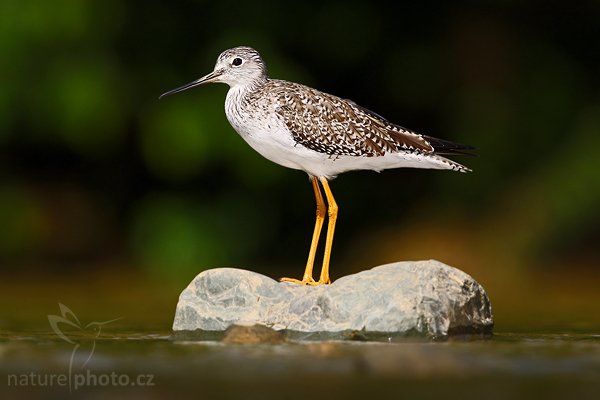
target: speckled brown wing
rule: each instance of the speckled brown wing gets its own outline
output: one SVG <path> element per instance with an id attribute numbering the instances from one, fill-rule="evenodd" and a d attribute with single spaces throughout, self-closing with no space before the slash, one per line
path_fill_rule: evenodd
<path id="1" fill-rule="evenodd" d="M 371 157 L 384 155 L 388 153 L 402 151 L 431 153 L 435 150 L 422 136 L 393 124 L 376 114 L 349 101 L 303 86 L 283 81 L 272 81 L 269 89 L 276 93 L 278 101 L 277 112 L 282 118 L 297 143 L 313 150 L 333 156 L 349 155 Z"/>

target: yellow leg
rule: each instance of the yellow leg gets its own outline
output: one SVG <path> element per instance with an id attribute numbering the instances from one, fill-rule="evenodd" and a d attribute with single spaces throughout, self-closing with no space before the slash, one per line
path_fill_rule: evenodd
<path id="1" fill-rule="evenodd" d="M 330 284 L 329 269 L 329 265 L 333 240 L 336 221 L 338 213 L 338 206 L 330 189 L 326 178 L 320 177 L 320 181 L 324 189 L 328 204 L 328 214 L 329 218 L 323 262 L 320 278 L 317 284 Z"/>
<path id="2" fill-rule="evenodd" d="M 312 277 L 314 261 L 318 245 L 319 239 L 325 216 L 325 203 L 319 187 L 318 181 L 316 177 L 311 177 L 311 181 L 315 195 L 317 208 L 316 211 L 316 220 L 307 263 L 302 281 L 291 278 L 281 278 L 281 282 L 289 282 L 313 285 L 318 284 Z"/>

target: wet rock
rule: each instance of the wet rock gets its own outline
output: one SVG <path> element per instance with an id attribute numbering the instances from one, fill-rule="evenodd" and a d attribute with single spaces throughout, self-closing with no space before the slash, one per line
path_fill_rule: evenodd
<path id="1" fill-rule="evenodd" d="M 254 344 L 265 343 L 272 344 L 283 343 L 285 340 L 285 335 L 281 332 L 259 324 L 255 324 L 251 325 L 231 325 L 226 330 L 222 340 L 224 343 L 235 344 Z"/>
<path id="2" fill-rule="evenodd" d="M 294 332 L 340 332 L 340 338 L 347 337 L 348 331 L 359 331 L 368 339 L 370 333 L 398 335 L 417 334 L 438 337 L 462 333 L 491 333 L 493 322 L 490 302 L 483 288 L 466 273 L 437 261 L 429 260 L 388 264 L 338 279 L 331 284 L 311 287 L 288 283 L 281 283 L 257 273 L 240 269 L 224 268 L 208 270 L 199 274 L 180 295 L 173 326 L 174 331 L 223 331 L 235 324 L 261 324 L 275 330 L 286 330 Z"/>

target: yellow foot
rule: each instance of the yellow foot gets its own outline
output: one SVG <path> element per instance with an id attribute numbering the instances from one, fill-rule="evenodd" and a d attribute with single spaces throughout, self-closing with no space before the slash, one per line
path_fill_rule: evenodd
<path id="1" fill-rule="evenodd" d="M 280 282 L 289 282 L 298 284 L 314 286 L 324 284 L 330 282 L 326 282 L 316 281 L 312 278 L 305 278 L 302 280 L 300 280 L 292 278 L 280 278 Z"/>

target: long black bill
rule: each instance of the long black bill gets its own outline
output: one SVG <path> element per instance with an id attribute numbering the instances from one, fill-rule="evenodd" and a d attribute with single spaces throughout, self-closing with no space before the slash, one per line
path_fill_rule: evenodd
<path id="1" fill-rule="evenodd" d="M 203 77 L 182 86 L 169 91 L 159 96 L 159 99 L 162 99 L 164 97 L 181 92 L 194 87 L 201 85 L 205 83 L 209 83 L 213 81 L 222 74 L 216 72 L 212 72 Z"/>

